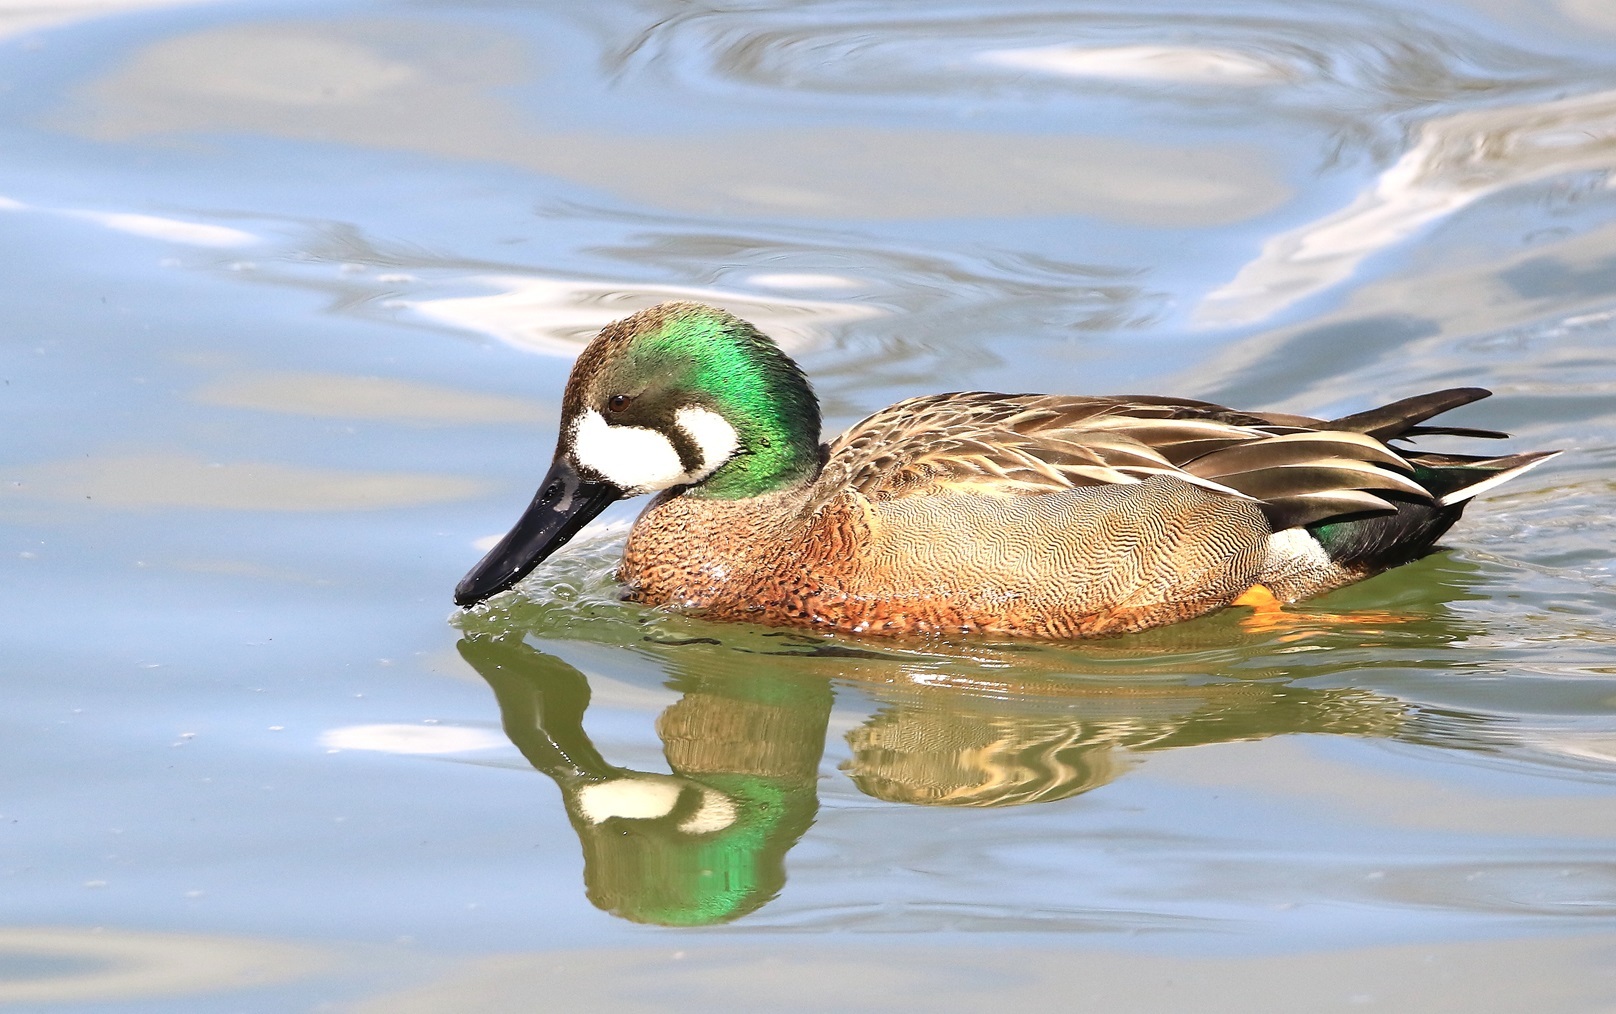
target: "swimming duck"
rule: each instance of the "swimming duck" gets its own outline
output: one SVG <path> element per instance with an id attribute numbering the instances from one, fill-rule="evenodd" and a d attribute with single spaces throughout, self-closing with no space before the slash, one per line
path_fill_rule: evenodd
<path id="1" fill-rule="evenodd" d="M 913 397 L 873 414 L 824 446 L 818 403 L 800 367 L 754 326 L 720 309 L 676 301 L 645 310 L 607 326 L 578 356 L 565 390 L 558 447 L 550 471 L 516 526 L 459 582 L 454 601 L 468 607 L 512 587 L 613 501 L 657 493 L 632 527 L 618 574 L 628 599 L 722 619 L 878 634 L 981 632 L 1062 640 L 1110 635 L 1186 620 L 1235 604 L 1292 602 L 1362 579 L 1425 554 L 1474 497 L 1559 452 L 1480 457 L 1410 451 L 1389 444 L 1430 433 L 1499 439 L 1496 431 L 1424 424 L 1427 419 L 1490 394 L 1479 387 L 1438 391 L 1329 421 L 1282 413 L 1238 411 L 1202 401 L 1156 396 L 1094 397 L 966 392 Z"/>

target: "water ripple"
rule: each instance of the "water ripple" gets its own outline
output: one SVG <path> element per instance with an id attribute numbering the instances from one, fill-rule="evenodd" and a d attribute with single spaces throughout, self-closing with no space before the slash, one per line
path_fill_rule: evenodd
<path id="1" fill-rule="evenodd" d="M 1492 40 L 1459 23 L 1363 4 L 1287 4 L 1281 16 L 1211 12 L 1198 5 L 1156 10 L 1146 19 L 1132 6 L 1071 11 L 976 9 L 876 17 L 853 5 L 816 5 L 811 16 L 795 4 L 770 11 L 703 11 L 669 17 L 609 55 L 608 66 L 619 78 L 645 72 L 683 76 L 692 88 L 732 83 L 783 93 L 826 93 L 861 96 L 1006 97 L 1092 87 L 1095 79 L 1147 88 L 1199 86 L 1193 98 L 1248 104 L 1254 85 L 1276 85 L 1262 99 L 1277 105 L 1372 118 L 1442 102 L 1477 99 L 1491 93 L 1543 85 L 1557 77 L 1556 64 L 1523 49 Z"/>
<path id="2" fill-rule="evenodd" d="M 1417 867 L 1394 870 L 1365 881 L 1366 893 L 1378 899 L 1394 903 L 1500 914 L 1609 919 L 1616 914 L 1616 866 L 1608 862 L 1574 859 L 1563 862 L 1543 861 L 1502 861 Z"/>
<path id="3" fill-rule="evenodd" d="M 1431 119 L 1422 125 L 1415 144 L 1343 209 L 1268 239 L 1258 257 L 1241 268 L 1230 282 L 1209 293 L 1196 313 L 1200 323 L 1216 325 L 1255 323 L 1353 275 L 1366 257 L 1405 241 L 1426 226 L 1502 190 L 1557 176 L 1593 172 L 1608 186 L 1616 166 L 1616 91 L 1602 91 L 1554 101 L 1507 105 Z"/>

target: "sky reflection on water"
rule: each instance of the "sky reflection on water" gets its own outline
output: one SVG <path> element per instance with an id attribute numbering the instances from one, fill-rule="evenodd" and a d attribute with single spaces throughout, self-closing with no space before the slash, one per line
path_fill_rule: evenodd
<path id="1" fill-rule="evenodd" d="M 1180 4 L 687 4 L 89 3 L 54 7 L 0 2 L 0 253 L 7 450 L 0 471 L 8 698 L 0 998 L 55 1009 L 465 1009 L 568 994 L 580 1009 L 740 1009 L 765 992 L 817 1009 L 902 994 L 940 1011 L 1002 1005 L 1150 1010 L 1380 1002 L 1391 1009 L 1586 1010 L 1609 1004 L 1616 870 L 1616 558 L 1609 539 L 1616 440 L 1616 20 L 1602 4 L 1307 2 L 1216 11 Z M 783 339 L 814 379 L 833 429 L 906 395 L 952 389 L 1170 393 L 1323 415 L 1442 386 L 1489 386 L 1497 396 L 1454 417 L 1572 452 L 1476 505 L 1435 556 L 1307 606 L 1283 629 L 1255 629 L 1233 613 L 1133 637 L 1075 646 L 871 642 L 704 624 L 618 602 L 611 576 L 630 505 L 488 610 L 450 616 L 449 589 L 544 471 L 569 357 L 603 321 L 675 295 L 724 303 Z"/>

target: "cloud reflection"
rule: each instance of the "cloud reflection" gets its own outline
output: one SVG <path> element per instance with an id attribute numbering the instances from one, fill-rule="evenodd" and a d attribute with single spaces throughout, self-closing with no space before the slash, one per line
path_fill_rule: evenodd
<path id="1" fill-rule="evenodd" d="M 88 20 L 150 8 L 172 7 L 201 4 L 212 0 L 70 0 L 4 0 L 0 5 L 0 39 L 53 28 Z"/>
<path id="2" fill-rule="evenodd" d="M 420 424 L 529 424 L 553 422 L 558 410 L 533 400 L 456 389 L 444 386 L 394 378 L 303 372 L 261 372 L 224 377 L 206 385 L 194 393 L 195 400 L 212 405 L 320 417 L 377 419 Z"/>
<path id="3" fill-rule="evenodd" d="M 401 300 L 400 304 L 433 321 L 488 334 L 515 346 L 551 355 L 574 357 L 605 325 L 646 307 L 672 299 L 716 303 L 753 323 L 792 352 L 820 343 L 829 327 L 882 316 L 886 311 L 873 306 L 789 297 L 760 297 L 731 290 L 672 285 L 605 283 L 513 276 L 485 276 L 472 280 L 501 290 L 489 295 Z"/>
<path id="4" fill-rule="evenodd" d="M 983 63 L 1062 76 L 1240 86 L 1269 84 L 1286 80 L 1293 76 L 1281 65 L 1237 51 L 1183 46 L 1145 45 L 1103 47 L 1059 45 L 1052 46 L 988 50 L 977 57 Z"/>
<path id="5" fill-rule="evenodd" d="M 321 745 L 333 750 L 357 750 L 406 755 L 435 755 L 463 753 L 491 749 L 507 745 L 502 737 L 482 729 L 454 726 L 381 723 L 332 728 L 320 736 Z"/>
<path id="6" fill-rule="evenodd" d="M 1344 209 L 1267 240 L 1259 257 L 1241 268 L 1233 280 L 1208 294 L 1196 312 L 1197 321 L 1208 326 L 1257 322 L 1351 277 L 1366 258 L 1397 245 L 1425 227 L 1501 190 L 1564 174 L 1616 169 L 1616 91 L 1604 91 L 1560 100 L 1468 111 L 1430 120 L 1421 128 L 1416 144 Z"/>
<path id="7" fill-rule="evenodd" d="M 124 66 L 79 90 L 75 101 L 50 118 L 52 125 L 108 143 L 198 133 L 250 134 L 503 163 L 549 175 L 641 205 L 722 218 L 881 220 L 1087 215 L 1145 224 L 1204 226 L 1243 220 L 1271 210 L 1290 196 L 1261 147 L 1235 143 L 1168 145 L 1089 133 L 798 124 L 786 130 L 771 124 L 627 132 L 578 127 L 550 103 L 548 86 L 526 105 L 510 101 L 513 89 L 545 83 L 546 73 L 509 37 L 400 20 L 234 26 L 163 39 L 138 51 Z"/>
<path id="8" fill-rule="evenodd" d="M 229 248 L 245 246 L 259 242 L 260 237 L 239 229 L 160 216 L 125 212 L 110 212 L 86 209 L 34 207 L 16 200 L 0 196 L 0 211 L 35 211 L 87 221 L 111 230 L 141 237 L 206 248 Z"/>
<path id="9" fill-rule="evenodd" d="M 171 507 L 209 509 L 285 511 L 373 510 L 468 499 L 485 492 L 489 484 L 466 477 L 423 473 L 351 471 L 313 468 L 270 462 L 213 462 L 177 454 L 139 455 L 69 459 L 24 466 L 10 470 L 2 487 L 7 500 L 43 500 L 122 509 Z"/>
<path id="10" fill-rule="evenodd" d="M 0 927 L 0 1004 L 46 1004 L 108 1002 L 237 991 L 310 976 L 331 966 L 330 956 L 322 950 L 278 942 L 207 935 L 45 927 Z"/>

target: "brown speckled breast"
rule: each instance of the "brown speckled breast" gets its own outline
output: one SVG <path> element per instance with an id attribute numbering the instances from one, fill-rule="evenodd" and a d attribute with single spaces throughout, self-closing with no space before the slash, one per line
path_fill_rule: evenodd
<path id="1" fill-rule="evenodd" d="M 696 611 L 718 618 L 886 634 L 978 631 L 1059 639 L 1104 636 L 1190 619 L 1226 605 L 1255 582 L 1267 558 L 1268 526 L 1256 505 L 1164 475 L 1136 483 L 1080 487 L 1050 492 L 995 495 L 941 487 L 916 495 L 872 501 L 851 490 L 824 490 L 811 486 L 745 500 L 723 501 L 680 495 L 653 502 L 631 531 L 619 575 L 634 600 Z"/>

